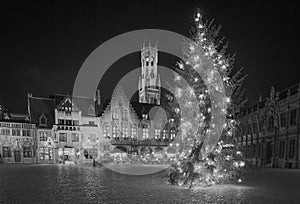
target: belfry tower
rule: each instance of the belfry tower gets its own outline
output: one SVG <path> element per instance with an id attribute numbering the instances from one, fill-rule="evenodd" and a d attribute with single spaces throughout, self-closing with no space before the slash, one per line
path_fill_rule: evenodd
<path id="1" fill-rule="evenodd" d="M 139 102 L 142 103 L 155 104 L 160 105 L 161 84 L 160 80 L 160 76 L 157 71 L 158 57 L 158 53 L 157 46 L 151 47 L 151 45 L 149 41 L 149 45 L 150 46 L 146 47 L 144 42 L 141 51 L 141 65 L 142 63 L 141 70 L 141 75 L 139 78 L 139 82 L 138 86 L 139 92 Z"/>

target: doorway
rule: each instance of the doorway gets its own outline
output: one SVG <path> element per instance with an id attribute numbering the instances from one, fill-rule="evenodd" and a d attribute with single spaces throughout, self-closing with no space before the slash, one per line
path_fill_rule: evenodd
<path id="1" fill-rule="evenodd" d="M 21 162 L 21 154 L 20 150 L 15 150 L 14 153 L 14 158 L 15 162 Z"/>

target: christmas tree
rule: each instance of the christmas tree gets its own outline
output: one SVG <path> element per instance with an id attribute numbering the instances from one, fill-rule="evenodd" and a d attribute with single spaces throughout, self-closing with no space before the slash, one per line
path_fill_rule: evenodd
<path id="1" fill-rule="evenodd" d="M 177 135 L 173 142 L 169 145 L 179 146 L 183 150 L 177 162 L 172 165 L 167 175 L 171 184 L 190 187 L 197 186 L 207 186 L 223 183 L 234 180 L 240 182 L 246 165 L 241 152 L 237 150 L 234 134 L 238 124 L 235 118 L 236 114 L 246 101 L 243 96 L 244 90 L 242 85 L 246 76 L 242 76 L 241 69 L 234 73 L 233 69 L 234 55 L 229 55 L 226 51 L 228 44 L 223 44 L 223 39 L 219 39 L 219 34 L 221 27 L 213 25 L 213 22 L 204 22 L 200 13 L 196 13 L 195 24 L 191 30 L 192 35 L 191 40 L 184 43 L 183 58 L 175 69 L 176 73 L 174 78 L 175 86 L 173 90 L 175 94 L 176 104 L 171 96 L 169 103 L 175 113 L 175 120 L 178 124 Z"/>

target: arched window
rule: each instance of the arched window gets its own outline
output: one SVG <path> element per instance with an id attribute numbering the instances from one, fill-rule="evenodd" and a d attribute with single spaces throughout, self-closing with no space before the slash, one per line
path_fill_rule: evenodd
<path id="1" fill-rule="evenodd" d="M 117 136 L 117 128 L 115 124 L 113 124 L 112 127 L 112 134 L 113 138 L 116 138 Z"/>
<path id="2" fill-rule="evenodd" d="M 43 114 L 41 114 L 39 120 L 39 125 L 42 126 L 47 126 L 47 119 L 45 115 Z"/>
<path id="3" fill-rule="evenodd" d="M 95 115 L 95 109 L 93 105 L 91 104 L 88 108 L 88 114 L 91 115 Z"/>
<path id="4" fill-rule="evenodd" d="M 113 121 L 114 120 L 118 120 L 118 114 L 116 108 L 114 111 L 113 109 L 112 116 Z"/>
<path id="5" fill-rule="evenodd" d="M 124 121 L 128 121 L 128 111 L 124 108 L 122 108 L 122 120 Z"/>

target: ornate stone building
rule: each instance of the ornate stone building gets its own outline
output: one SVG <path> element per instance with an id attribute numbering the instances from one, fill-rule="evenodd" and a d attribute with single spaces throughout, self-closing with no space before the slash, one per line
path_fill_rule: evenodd
<path id="1" fill-rule="evenodd" d="M 36 124 L 37 128 L 37 138 L 36 138 L 38 149 L 37 147 L 38 163 L 51 163 L 72 162 L 77 163 L 86 162 L 90 162 L 98 157 L 100 150 L 100 143 L 102 142 L 103 136 L 102 132 L 98 125 L 99 123 L 95 113 L 95 99 L 76 96 L 72 96 L 55 94 L 47 98 L 38 98 L 28 94 L 28 105 L 31 122 Z"/>
<path id="2" fill-rule="evenodd" d="M 175 137 L 175 127 L 173 127 L 171 118 L 161 105 L 161 87 L 160 76 L 157 69 L 158 57 L 158 51 L 156 46 L 152 48 L 150 44 L 147 48 L 144 44 L 141 50 L 141 76 L 139 77 L 138 92 L 138 102 L 130 101 L 121 87 L 117 87 L 112 96 L 111 101 L 100 110 L 98 114 L 100 117 L 100 126 L 107 141 L 104 149 L 103 154 L 109 154 L 114 148 L 118 148 L 127 153 L 136 152 L 136 154 L 140 154 L 144 151 L 149 151 L 151 152 L 160 151 L 170 143 Z"/>
<path id="3" fill-rule="evenodd" d="M 287 89 L 280 91 L 276 91 L 272 86 L 271 90 L 270 97 L 264 99 L 260 99 L 258 103 L 240 112 L 238 117 L 240 125 L 237 134 L 237 138 L 240 148 L 251 163 L 258 166 L 263 166 L 285 168 L 299 168 L 300 148 L 299 140 L 300 128 L 300 84 L 295 84 L 295 85 Z"/>
<path id="4" fill-rule="evenodd" d="M 36 156 L 35 152 L 37 147 L 35 141 L 35 124 L 30 123 L 29 116 L 28 114 L 18 114 L 9 112 L 1 106 L 0 109 L 0 162 L 9 163 L 36 163 Z"/>

